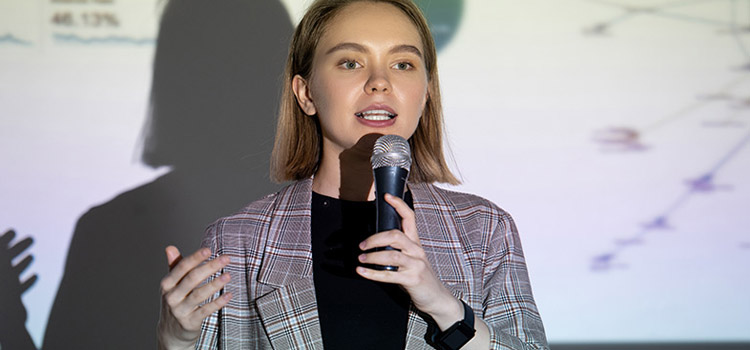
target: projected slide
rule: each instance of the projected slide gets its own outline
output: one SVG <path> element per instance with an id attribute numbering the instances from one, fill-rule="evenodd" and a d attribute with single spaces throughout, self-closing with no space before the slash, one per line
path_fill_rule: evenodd
<path id="1" fill-rule="evenodd" d="M 519 229 L 535 297 L 551 343 L 750 343 L 750 173 L 750 0 L 416 0 L 426 13 L 438 47 L 440 77 L 450 162 L 464 183 L 454 189 L 487 197 L 512 215 Z M 113 246 L 99 257 L 113 273 L 141 279 L 119 262 L 128 246 L 143 255 L 138 263 L 162 265 L 163 246 L 179 239 L 198 241 L 205 224 L 274 189 L 266 172 L 287 41 L 308 0 L 0 0 L 0 234 L 14 228 L 17 242 L 28 236 L 35 240 L 27 252 L 35 258 L 23 278 L 36 274 L 39 280 L 21 297 L 28 315 L 26 327 L 40 347 L 47 331 L 65 331 L 64 309 L 53 310 L 66 292 L 65 269 L 71 255 L 79 263 L 100 251 L 82 244 L 91 241 Z M 159 310 L 156 282 L 152 291 L 141 287 L 142 297 L 125 310 Z M 151 342 L 152 328 L 139 335 Z M 167 207 L 176 214 L 160 220 Z M 237 166 L 230 159 L 253 163 Z"/>

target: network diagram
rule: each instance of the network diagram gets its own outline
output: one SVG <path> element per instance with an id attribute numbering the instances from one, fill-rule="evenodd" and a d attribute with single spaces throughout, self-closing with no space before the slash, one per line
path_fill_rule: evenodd
<path id="1" fill-rule="evenodd" d="M 607 271 L 628 266 L 620 257 L 624 251 L 640 246 L 652 235 L 660 231 L 676 229 L 671 218 L 691 200 L 705 200 L 705 196 L 696 199 L 697 194 L 711 195 L 721 191 L 731 191 L 733 187 L 718 180 L 728 164 L 737 160 L 742 152 L 750 148 L 750 129 L 746 120 L 750 113 L 750 98 L 747 94 L 747 88 L 750 81 L 750 50 L 746 43 L 750 38 L 750 0 L 682 0 L 660 3 L 636 1 L 605 1 L 589 0 L 591 4 L 612 8 L 614 15 L 585 27 L 582 33 L 588 37 L 610 38 L 616 35 L 619 28 L 627 26 L 635 19 L 648 16 L 665 21 L 700 26 L 721 36 L 729 36 L 738 55 L 744 62 L 732 68 L 716 67 L 733 70 L 733 78 L 713 91 L 704 91 L 683 106 L 644 125 L 636 126 L 614 126 L 595 131 L 592 139 L 604 153 L 629 153 L 654 151 L 659 145 L 646 143 L 646 136 L 675 122 L 693 117 L 702 109 L 719 104 L 723 105 L 725 113 L 699 122 L 703 128 L 714 128 L 733 129 L 732 137 L 736 137 L 738 131 L 744 131 L 731 147 L 716 155 L 713 162 L 705 164 L 705 170 L 683 180 L 683 190 L 680 195 L 665 202 L 662 210 L 638 223 L 627 236 L 615 239 L 610 248 L 592 258 L 590 268 L 594 271 Z M 700 6 L 720 7 L 718 13 L 726 13 L 723 17 L 703 16 L 695 9 Z M 737 243 L 738 249 L 750 250 L 750 236 Z"/>

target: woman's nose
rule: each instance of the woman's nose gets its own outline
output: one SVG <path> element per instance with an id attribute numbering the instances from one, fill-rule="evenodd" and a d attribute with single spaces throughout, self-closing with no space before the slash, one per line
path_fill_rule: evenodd
<path id="1" fill-rule="evenodd" d="M 368 80 L 365 86 L 365 92 L 369 94 L 378 92 L 383 93 L 390 93 L 392 88 L 387 73 L 379 70 L 372 71 Z"/>

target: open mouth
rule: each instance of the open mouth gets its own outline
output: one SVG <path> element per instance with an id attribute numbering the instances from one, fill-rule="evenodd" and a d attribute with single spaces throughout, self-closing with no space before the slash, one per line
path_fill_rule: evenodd
<path id="1" fill-rule="evenodd" d="M 371 121 L 383 121 L 393 119 L 398 115 L 385 110 L 377 109 L 375 110 L 371 110 L 355 113 L 356 116 L 363 119 Z"/>

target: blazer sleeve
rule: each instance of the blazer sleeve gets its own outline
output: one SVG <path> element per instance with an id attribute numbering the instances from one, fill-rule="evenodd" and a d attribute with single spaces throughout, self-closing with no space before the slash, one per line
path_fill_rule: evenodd
<path id="1" fill-rule="evenodd" d="M 490 349 L 514 350 L 529 349 L 548 349 L 544 328 L 533 297 L 525 261 L 519 236 L 514 222 L 510 215 L 498 208 L 500 215 L 495 217 L 496 223 L 489 237 L 484 266 L 483 313 L 482 318 L 490 330 Z"/>
<path id="2" fill-rule="evenodd" d="M 201 333 L 194 349 L 207 350 L 214 350 L 218 349 L 218 340 L 220 332 L 220 314 L 222 310 L 213 313 L 203 320 L 201 327 Z M 211 252 L 210 260 L 216 259 L 219 255 L 218 242 L 217 225 L 213 224 L 207 228 L 201 246 L 209 248 Z M 207 279 L 203 284 L 209 283 L 222 274 L 222 271 L 218 271 Z M 209 303 L 221 296 L 221 291 L 216 293 L 202 304 Z"/>

